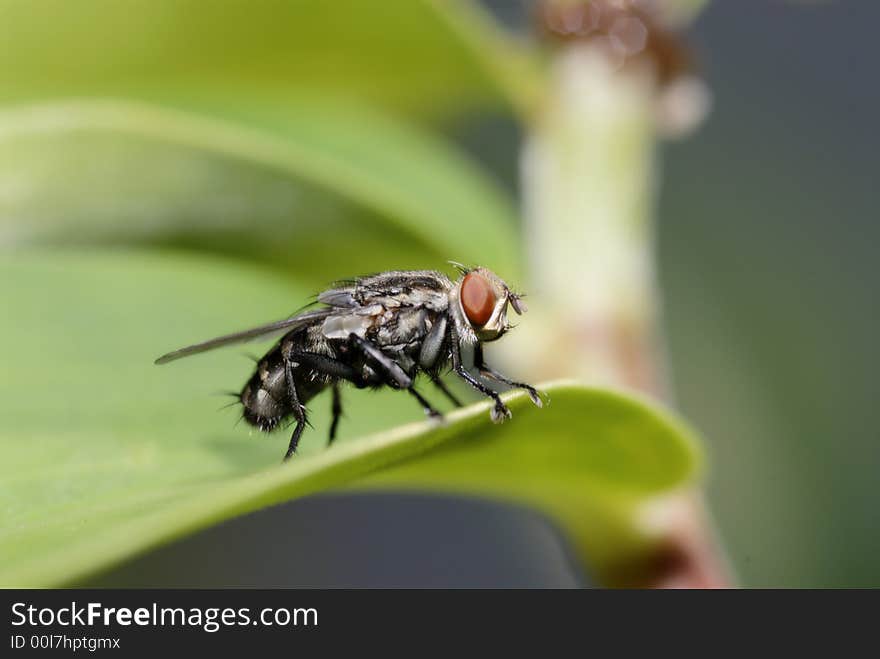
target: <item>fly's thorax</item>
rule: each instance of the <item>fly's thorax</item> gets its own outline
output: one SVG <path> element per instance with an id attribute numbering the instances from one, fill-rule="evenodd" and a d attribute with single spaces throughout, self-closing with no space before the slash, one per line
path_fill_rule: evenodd
<path id="1" fill-rule="evenodd" d="M 375 341 L 379 346 L 403 345 L 419 340 L 427 334 L 431 327 L 431 319 L 438 314 L 426 305 L 402 305 L 391 299 L 387 305 L 375 304 L 365 307 L 341 310 L 325 319 L 321 327 L 321 334 L 325 339 L 336 340 L 347 340 L 352 334 Z"/>

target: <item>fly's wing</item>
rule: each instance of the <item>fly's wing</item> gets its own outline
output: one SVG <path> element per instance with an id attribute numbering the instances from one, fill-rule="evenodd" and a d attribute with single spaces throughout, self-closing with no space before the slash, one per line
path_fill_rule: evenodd
<path id="1" fill-rule="evenodd" d="M 353 308 L 360 305 L 355 296 L 357 288 L 356 283 L 348 282 L 338 282 L 338 287 L 326 290 L 318 294 L 317 298 L 317 302 L 338 308 Z"/>
<path id="2" fill-rule="evenodd" d="M 243 331 L 219 337 L 170 352 L 158 358 L 154 363 L 159 364 L 164 364 L 185 357 L 226 346 L 245 342 L 283 332 L 287 332 L 298 327 L 304 326 L 326 317 L 330 310 L 326 309 L 319 309 L 300 314 L 292 317 Z"/>

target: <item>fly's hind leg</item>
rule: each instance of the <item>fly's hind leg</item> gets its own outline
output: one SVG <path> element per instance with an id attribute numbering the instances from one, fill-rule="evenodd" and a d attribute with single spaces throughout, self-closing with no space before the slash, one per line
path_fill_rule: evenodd
<path id="1" fill-rule="evenodd" d="M 349 365 L 325 355 L 304 351 L 294 351 L 290 353 L 289 361 L 299 364 L 329 378 L 334 379 L 332 386 L 332 417 L 328 445 L 334 441 L 336 434 L 339 419 L 342 415 L 341 398 L 339 386 L 335 380 L 344 380 L 352 383 L 359 388 L 367 384 L 359 373 Z"/>
<path id="2" fill-rule="evenodd" d="M 420 404 L 427 416 L 434 418 L 442 418 L 442 414 L 433 407 L 413 386 L 413 380 L 398 363 L 386 355 L 378 348 L 364 338 L 353 333 L 348 336 L 351 344 L 373 363 L 385 382 L 398 388 L 407 390 Z"/>
<path id="3" fill-rule="evenodd" d="M 306 411 L 304 407 L 300 402 L 296 389 L 291 362 L 288 359 L 285 363 L 285 375 L 288 387 L 288 393 L 294 417 L 296 422 L 284 460 L 285 462 L 295 453 L 302 434 L 307 423 Z"/>
<path id="4" fill-rule="evenodd" d="M 332 420 L 329 433 L 328 445 L 332 444 L 335 439 L 339 420 L 342 414 L 341 396 L 338 384 L 334 383 L 332 386 Z"/>

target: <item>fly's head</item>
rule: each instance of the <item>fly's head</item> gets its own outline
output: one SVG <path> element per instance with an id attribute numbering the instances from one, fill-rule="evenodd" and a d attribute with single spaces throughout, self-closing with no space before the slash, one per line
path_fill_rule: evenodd
<path id="1" fill-rule="evenodd" d="M 510 327 L 507 317 L 508 304 L 519 315 L 525 312 L 526 308 L 519 295 L 511 291 L 505 282 L 488 269 L 479 267 L 471 269 L 462 269 L 462 276 L 456 283 L 452 291 L 452 311 L 461 335 L 483 342 L 493 341 L 501 337 Z"/>

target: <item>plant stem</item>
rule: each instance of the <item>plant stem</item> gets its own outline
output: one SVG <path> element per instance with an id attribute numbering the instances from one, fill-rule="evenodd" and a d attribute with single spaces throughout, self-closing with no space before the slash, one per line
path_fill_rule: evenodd
<path id="1" fill-rule="evenodd" d="M 539 379 L 575 375 L 592 384 L 637 390 L 665 400 L 670 397 L 658 335 L 659 297 L 654 256 L 654 210 L 657 83 L 649 66 L 629 66 L 622 70 L 595 43 L 574 41 L 560 48 L 553 61 L 549 87 L 525 140 L 521 164 L 530 301 L 534 313 L 509 345 Z M 701 494 L 694 492 L 674 494 L 645 511 L 646 533 L 655 539 L 653 555 L 632 572 L 641 575 L 638 585 L 708 587 L 729 585 L 725 560 L 714 538 Z"/>
<path id="2" fill-rule="evenodd" d="M 660 361 L 652 333 L 657 313 L 651 215 L 654 177 L 653 82 L 648 71 L 617 72 L 602 51 L 589 44 L 576 44 L 563 49 L 554 62 L 549 94 L 527 137 L 522 158 L 522 179 L 531 295 L 540 302 L 540 314 L 547 324 L 539 329 L 546 336 L 547 327 L 557 328 L 545 354 L 533 355 L 535 370 L 543 376 L 565 372 L 590 382 L 635 388 L 656 393 L 666 391 L 657 365 Z"/>

